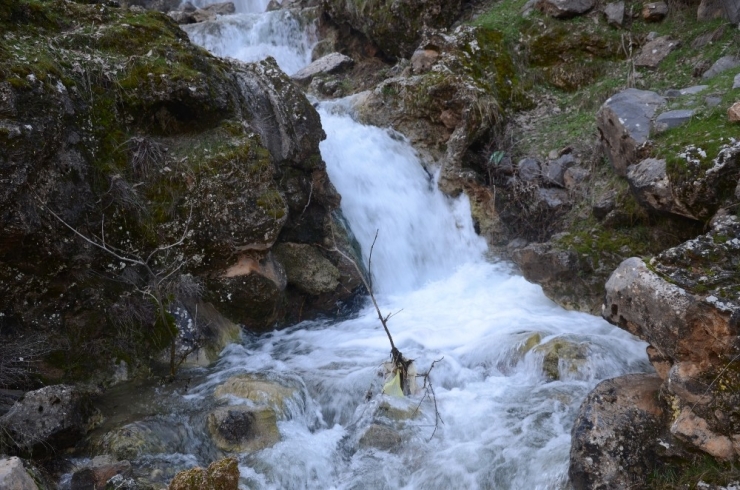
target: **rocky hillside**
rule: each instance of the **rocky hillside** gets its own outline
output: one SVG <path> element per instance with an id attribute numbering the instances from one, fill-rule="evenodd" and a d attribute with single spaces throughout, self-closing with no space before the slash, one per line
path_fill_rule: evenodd
<path id="1" fill-rule="evenodd" d="M 221 60 L 190 44 L 184 32 L 164 14 L 100 4 L 5 0 L 0 3 L 0 197 L 2 238 L 0 242 L 0 337 L 3 346 L 0 384 L 13 387 L 86 378 L 92 373 L 102 382 L 117 368 L 144 366 L 166 348 L 172 368 L 199 347 L 200 361 L 217 353 L 227 340 L 239 336 L 238 324 L 254 331 L 336 310 L 338 302 L 350 303 L 361 282 L 353 267 L 330 250 L 336 247 L 350 248 L 337 211 L 340 199 L 327 177 L 317 144 L 324 138 L 317 112 L 271 60 L 251 65 Z"/>

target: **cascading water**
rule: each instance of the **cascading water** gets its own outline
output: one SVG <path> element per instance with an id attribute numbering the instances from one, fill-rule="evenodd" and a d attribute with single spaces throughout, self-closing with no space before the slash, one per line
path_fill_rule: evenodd
<path id="1" fill-rule="evenodd" d="M 594 316 L 565 311 L 544 297 L 540 288 L 519 277 L 505 263 L 491 263 L 484 258 L 485 244 L 474 232 L 466 198 L 451 199 L 441 194 L 418 160 L 413 149 L 402 137 L 389 131 L 355 123 L 342 101 L 320 104 L 320 114 L 327 138 L 320 147 L 331 179 L 342 196 L 342 209 L 367 258 L 376 230 L 380 233 L 372 256 L 374 284 L 382 311 L 396 313 L 389 322 L 397 347 L 423 371 L 437 361 L 432 373 L 437 407 L 444 422 L 435 430 L 434 403 L 416 398 L 397 400 L 401 410 L 421 404 L 418 412 L 404 420 L 389 423 L 391 444 L 366 443 L 365 433 L 377 420 L 380 405 L 378 367 L 388 358 L 390 347 L 373 309 L 368 307 L 355 318 L 340 322 L 307 322 L 228 347 L 208 376 L 185 397 L 190 407 L 202 407 L 213 395 L 214 387 L 236 373 L 256 373 L 298 390 L 279 426 L 280 442 L 270 448 L 240 456 L 240 472 L 248 488 L 445 489 L 457 488 L 536 489 L 566 489 L 571 426 L 581 399 L 600 379 L 649 369 L 642 343 Z M 250 60 L 265 54 L 242 43 L 254 33 L 237 31 L 260 23 L 256 20 L 203 36 L 207 28 L 189 29 L 192 39 L 217 53 Z M 287 71 L 306 63 L 305 53 L 293 53 L 281 62 Z M 548 349 L 560 351 L 549 371 L 542 370 Z M 175 450 L 207 459 L 204 450 L 185 445 Z"/>

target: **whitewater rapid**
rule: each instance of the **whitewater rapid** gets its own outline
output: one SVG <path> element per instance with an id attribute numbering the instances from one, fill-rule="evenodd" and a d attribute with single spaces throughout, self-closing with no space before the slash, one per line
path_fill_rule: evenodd
<path id="1" fill-rule="evenodd" d="M 254 373 L 299 389 L 300 401 L 279 424 L 281 439 L 274 447 L 239 456 L 242 486 L 263 489 L 566 489 L 571 427 L 580 402 L 599 380 L 626 373 L 650 370 L 643 343 L 595 316 L 563 310 L 545 297 L 539 287 L 525 281 L 508 263 L 486 260 L 486 243 L 474 232 L 468 199 L 444 197 L 409 143 L 392 130 L 366 126 L 354 121 L 348 101 L 321 103 L 319 111 L 327 137 L 320 147 L 330 178 L 342 197 L 341 209 L 367 259 L 377 231 L 372 270 L 374 287 L 383 313 L 394 313 L 388 324 L 398 348 L 424 372 L 436 361 L 431 377 L 442 422 L 435 431 L 435 407 L 430 399 L 414 398 L 397 402 L 420 405 L 420 414 L 395 428 L 403 441 L 387 451 L 361 445 L 357 442 L 373 420 L 371 414 L 383 400 L 378 367 L 389 358 L 389 343 L 370 304 L 353 318 L 341 321 L 305 322 L 287 329 L 245 339 L 243 344 L 228 347 L 203 381 L 183 397 L 185 402 L 196 405 L 210 398 L 215 387 L 233 374 Z M 270 54 L 286 72 L 295 71 L 310 61 L 311 28 L 275 14 L 250 14 L 221 18 L 217 27 L 187 28 L 192 40 L 219 54 L 251 61 Z M 579 355 L 559 361 L 556 380 L 542 369 L 546 347 L 556 341 L 573 347 Z M 268 22 L 280 27 L 272 38 L 258 27 Z"/>

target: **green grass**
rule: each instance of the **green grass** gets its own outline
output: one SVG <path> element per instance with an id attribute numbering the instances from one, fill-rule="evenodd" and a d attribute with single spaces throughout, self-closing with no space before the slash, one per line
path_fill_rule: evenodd
<path id="1" fill-rule="evenodd" d="M 701 457 L 697 457 L 695 461 L 681 466 L 668 466 L 654 470 L 648 481 L 647 488 L 651 490 L 681 490 L 703 488 L 698 486 L 699 482 L 716 485 L 727 485 L 731 483 L 740 481 L 740 469 L 731 463 L 721 463 L 707 455 Z"/>

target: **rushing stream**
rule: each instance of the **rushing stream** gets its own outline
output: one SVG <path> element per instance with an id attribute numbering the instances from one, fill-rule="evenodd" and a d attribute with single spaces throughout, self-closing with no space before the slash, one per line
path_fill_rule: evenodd
<path id="1" fill-rule="evenodd" d="M 180 395 L 181 410 L 191 414 L 187 426 L 198 426 L 192 406 L 201 408 L 211 399 L 215 386 L 237 373 L 256 373 L 298 390 L 279 426 L 281 440 L 274 447 L 240 456 L 242 483 L 250 488 L 294 489 L 566 489 L 570 430 L 581 399 L 600 379 L 649 369 L 642 343 L 597 317 L 566 311 L 545 298 L 539 287 L 528 283 L 507 264 L 487 259 L 485 242 L 475 234 L 466 198 L 451 199 L 438 192 L 435 182 L 422 167 L 414 150 L 400 135 L 353 121 L 345 100 L 320 104 L 321 119 L 328 138 L 320 146 L 331 179 L 342 196 L 342 210 L 366 256 L 379 229 L 378 240 L 373 253 L 373 280 L 382 311 L 395 313 L 388 323 L 398 347 L 423 372 L 436 360 L 431 376 L 442 421 L 435 433 L 435 406 L 430 399 L 398 400 L 392 403 L 420 405 L 420 413 L 392 426 L 401 436 L 389 450 L 381 450 L 358 442 L 381 403 L 379 366 L 389 358 L 389 345 L 373 309 L 369 306 L 352 319 L 339 322 L 305 322 L 283 331 L 246 339 L 242 345 L 228 346 L 217 365 L 206 372 L 197 385 Z M 264 2 L 243 2 L 242 13 L 222 18 L 216 24 L 187 26 L 191 39 L 218 54 L 249 60 L 274 55 L 285 72 L 294 72 L 309 61 L 311 34 L 289 13 L 248 14 L 248 8 L 264 8 Z M 204 462 L 210 456 L 203 443 L 180 444 L 177 457 L 181 463 Z M 562 346 L 555 377 L 542 369 L 546 351 Z M 198 431 L 183 429 L 186 440 L 198 440 Z"/>

